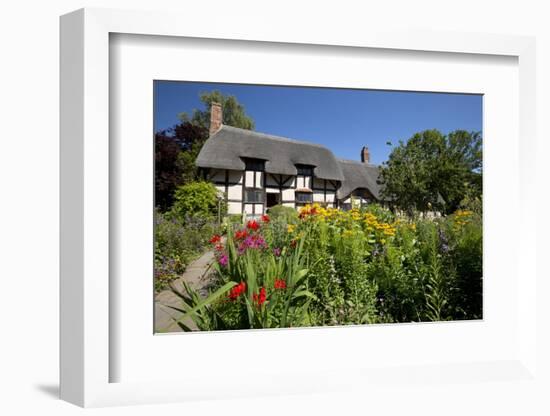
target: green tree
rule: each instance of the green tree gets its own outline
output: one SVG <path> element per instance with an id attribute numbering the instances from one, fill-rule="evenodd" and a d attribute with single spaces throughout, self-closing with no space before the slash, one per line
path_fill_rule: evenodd
<path id="1" fill-rule="evenodd" d="M 401 141 L 392 151 L 387 162 L 382 165 L 380 177 L 383 187 L 383 196 L 393 202 L 396 206 L 409 212 L 416 210 L 425 211 L 435 208 L 447 213 L 452 212 L 457 209 L 464 198 L 481 198 L 482 192 L 482 140 L 480 134 L 461 130 L 454 131 L 446 136 L 437 130 L 427 130 L 416 134 L 405 143 Z"/>
<path id="2" fill-rule="evenodd" d="M 178 116 L 182 122 L 188 122 L 208 129 L 210 124 L 210 114 L 211 104 L 214 102 L 221 104 L 223 113 L 223 124 L 235 127 L 249 130 L 253 130 L 255 126 L 253 119 L 246 114 L 244 106 L 240 104 L 235 96 L 228 96 L 223 94 L 217 90 L 209 92 L 201 93 L 200 98 L 201 102 L 205 104 L 205 110 L 194 109 L 191 115 L 185 112 L 179 114 Z"/>
<path id="3" fill-rule="evenodd" d="M 177 187 L 174 197 L 174 202 L 172 208 L 172 213 L 179 219 L 184 222 L 192 219 L 201 219 L 206 220 L 215 218 L 224 208 L 219 197 L 217 189 L 212 183 L 203 181 L 196 181 Z"/>

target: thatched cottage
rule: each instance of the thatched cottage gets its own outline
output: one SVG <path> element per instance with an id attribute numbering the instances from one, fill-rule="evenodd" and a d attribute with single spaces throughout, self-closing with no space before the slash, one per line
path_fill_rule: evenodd
<path id="1" fill-rule="evenodd" d="M 379 167 L 369 163 L 369 151 L 365 146 L 361 151 L 361 162 L 339 159 L 326 147 L 312 143 L 260 133 L 228 126 L 222 124 L 222 107 L 214 102 L 211 109 L 210 135 L 199 154 L 196 162 L 204 178 L 213 182 L 226 200 L 229 214 L 245 213 L 252 216 L 264 214 L 271 207 L 279 204 L 295 208 L 312 203 L 318 203 L 324 206 L 347 209 L 351 208 L 352 202 L 363 205 L 380 200 Z"/>

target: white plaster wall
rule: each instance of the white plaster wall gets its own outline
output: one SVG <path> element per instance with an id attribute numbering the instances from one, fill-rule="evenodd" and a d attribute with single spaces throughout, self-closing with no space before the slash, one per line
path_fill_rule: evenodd
<path id="1" fill-rule="evenodd" d="M 228 208 L 227 206 L 228 214 L 241 214 L 241 212 L 242 204 L 237 202 L 228 202 Z"/>
<path id="2" fill-rule="evenodd" d="M 294 189 L 283 189 L 283 200 L 294 200 L 295 196 L 294 195 Z"/>
<path id="3" fill-rule="evenodd" d="M 255 172 L 251 171 L 246 171 L 245 174 L 245 186 L 248 187 L 253 187 L 254 181 L 254 176 Z"/>
<path id="4" fill-rule="evenodd" d="M 256 178 L 256 188 L 262 188 L 263 186 L 263 179 L 264 173 L 262 172 L 255 172 Z"/>
<path id="5" fill-rule="evenodd" d="M 316 202 L 324 202 L 324 192 L 322 191 L 314 191 L 313 196 L 313 201 Z"/>
<path id="6" fill-rule="evenodd" d="M 235 199 L 242 200 L 242 185 L 236 184 L 238 185 L 230 185 L 228 188 L 228 199 Z"/>

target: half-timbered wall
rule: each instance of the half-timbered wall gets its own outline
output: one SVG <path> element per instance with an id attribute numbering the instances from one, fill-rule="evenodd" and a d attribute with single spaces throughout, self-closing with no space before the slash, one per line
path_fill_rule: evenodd
<path id="1" fill-rule="evenodd" d="M 226 170 L 210 169 L 205 177 L 213 182 L 216 188 L 224 197 L 227 204 L 227 209 L 229 214 L 242 214 L 242 194 L 243 172 L 239 171 L 230 171 Z"/>
<path id="2" fill-rule="evenodd" d="M 265 202 L 266 198 L 265 189 L 265 185 L 266 175 L 264 171 L 265 161 L 256 159 L 249 159 L 244 159 L 246 168 L 243 174 L 242 199 L 241 212 L 244 212 L 248 215 L 257 216 L 265 213 Z"/>
<path id="3" fill-rule="evenodd" d="M 338 203 L 336 196 L 339 182 L 301 175 L 297 176 L 283 175 L 250 170 L 238 171 L 215 169 L 210 169 L 205 174 L 205 178 L 213 182 L 219 192 L 224 195 L 229 214 L 240 214 L 244 212 L 248 215 L 257 216 L 265 213 L 268 194 L 276 195 L 276 203 L 285 206 L 296 208 L 305 204 L 297 202 L 295 191 L 299 189 L 310 189 L 313 194 L 313 202 L 328 207 L 337 207 Z M 259 193 L 253 195 L 245 193 L 255 190 Z M 349 197 L 344 203 L 352 203 Z M 367 204 L 367 200 L 361 202 Z"/>

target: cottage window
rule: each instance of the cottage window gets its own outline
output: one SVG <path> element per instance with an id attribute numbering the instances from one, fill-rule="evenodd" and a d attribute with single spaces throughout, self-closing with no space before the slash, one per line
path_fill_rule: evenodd
<path id="1" fill-rule="evenodd" d="M 260 159 L 256 159 L 246 158 L 245 160 L 244 158 L 245 165 L 245 169 L 248 171 L 264 171 L 265 169 L 265 161 Z"/>
<path id="2" fill-rule="evenodd" d="M 313 167 L 308 165 L 296 165 L 297 173 L 297 175 L 308 176 L 313 176 Z"/>
<path id="3" fill-rule="evenodd" d="M 263 203 L 263 198 L 264 194 L 262 190 L 254 189 L 245 189 L 245 202 L 248 203 Z"/>
<path id="4" fill-rule="evenodd" d="M 313 194 L 309 192 L 296 192 L 295 195 L 296 201 L 300 203 L 309 203 L 313 202 Z"/>

